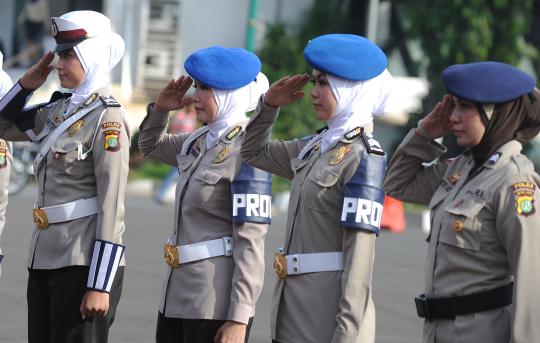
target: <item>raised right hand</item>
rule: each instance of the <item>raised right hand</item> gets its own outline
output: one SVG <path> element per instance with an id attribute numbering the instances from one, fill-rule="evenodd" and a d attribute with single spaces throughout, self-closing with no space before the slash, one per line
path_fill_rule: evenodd
<path id="1" fill-rule="evenodd" d="M 34 90 L 38 88 L 44 84 L 48 76 L 54 67 L 50 65 L 54 58 L 54 54 L 50 51 L 41 58 L 41 59 L 24 74 L 19 81 L 21 86 L 26 89 Z"/>
<path id="2" fill-rule="evenodd" d="M 306 74 L 299 74 L 291 77 L 285 76 L 271 85 L 264 98 L 265 104 L 271 107 L 279 107 L 287 105 L 297 101 L 304 96 L 303 88 L 309 80 L 309 76 Z"/>
<path id="3" fill-rule="evenodd" d="M 185 98 L 184 97 L 189 88 L 193 82 L 193 81 L 190 77 L 182 75 L 176 80 L 172 79 L 165 87 L 161 89 L 158 95 L 154 105 L 154 110 L 161 113 L 179 109 L 192 102 L 192 98 L 189 97 Z"/>
<path id="4" fill-rule="evenodd" d="M 419 125 L 422 129 L 421 136 L 427 135 L 430 137 L 423 137 L 426 139 L 430 140 L 439 138 L 444 136 L 452 131 L 452 125 L 450 118 L 455 106 L 452 95 L 445 95 L 442 101 L 437 103 L 437 104 L 429 114 L 423 119 L 421 121 Z"/>

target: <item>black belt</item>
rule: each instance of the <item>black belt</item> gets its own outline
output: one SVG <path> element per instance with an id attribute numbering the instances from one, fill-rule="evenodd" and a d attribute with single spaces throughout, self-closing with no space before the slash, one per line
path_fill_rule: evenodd
<path id="1" fill-rule="evenodd" d="M 425 293 L 415 298 L 415 302 L 418 316 L 427 319 L 454 319 L 456 316 L 492 310 L 512 304 L 513 288 L 513 283 L 484 292 L 473 294 L 453 297 L 441 298 L 426 298 Z"/>

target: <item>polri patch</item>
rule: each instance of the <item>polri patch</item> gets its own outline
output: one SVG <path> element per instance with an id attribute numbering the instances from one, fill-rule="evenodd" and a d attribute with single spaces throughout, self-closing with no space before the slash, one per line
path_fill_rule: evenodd
<path id="1" fill-rule="evenodd" d="M 114 130 L 105 130 L 104 133 L 104 149 L 108 151 L 114 152 L 120 150 L 120 143 L 119 141 L 120 131 Z"/>
<path id="2" fill-rule="evenodd" d="M 121 124 L 117 122 L 106 122 L 102 124 L 102 129 L 108 130 L 109 129 L 118 129 L 118 131 L 121 127 Z"/>
<path id="3" fill-rule="evenodd" d="M 0 169 L 5 168 L 7 165 L 7 156 L 8 152 L 7 145 L 4 141 L 0 141 Z"/>
<path id="4" fill-rule="evenodd" d="M 519 182 L 512 185 L 512 189 L 515 197 L 516 205 L 516 210 L 518 214 L 526 217 L 531 215 L 535 213 L 534 194 L 536 186 L 534 183 L 528 182 L 522 181 L 524 182 Z"/>

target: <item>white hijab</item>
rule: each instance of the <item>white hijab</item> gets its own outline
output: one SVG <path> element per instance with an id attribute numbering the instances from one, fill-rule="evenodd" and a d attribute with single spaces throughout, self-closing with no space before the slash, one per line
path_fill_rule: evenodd
<path id="1" fill-rule="evenodd" d="M 73 48 L 76 53 L 85 73 L 84 78 L 80 86 L 73 90 L 73 94 L 66 113 L 67 116 L 75 109 L 81 105 L 91 94 L 110 83 L 109 74 L 112 69 L 121 59 L 125 49 L 125 45 L 122 37 L 115 33 L 109 27 L 103 29 L 102 33 L 83 41 Z"/>
<path id="2" fill-rule="evenodd" d="M 215 120 L 207 124 L 209 131 L 206 137 L 206 145 L 208 150 L 212 147 L 225 132 L 229 128 L 247 119 L 246 112 L 254 110 L 261 95 L 267 91 L 269 87 L 269 82 L 267 78 L 263 73 L 259 73 L 256 79 L 249 84 L 243 87 L 231 90 L 222 90 L 212 88 L 213 95 L 217 105 L 217 112 Z"/>
<path id="3" fill-rule="evenodd" d="M 364 81 L 352 81 L 344 79 L 328 74 L 327 77 L 337 102 L 336 110 L 331 120 L 327 121 L 328 129 L 321 134 L 321 154 L 333 147 L 336 142 L 343 138 L 344 134 L 357 127 L 372 124 L 373 120 L 373 115 L 384 114 L 385 108 L 388 105 L 393 86 L 392 84 L 393 78 L 386 68 L 382 73 L 375 77 Z"/>
<path id="4" fill-rule="evenodd" d="M 0 98 L 4 96 L 12 87 L 13 83 L 11 79 L 8 74 L 4 71 L 2 67 L 3 63 L 3 55 L 0 51 Z"/>

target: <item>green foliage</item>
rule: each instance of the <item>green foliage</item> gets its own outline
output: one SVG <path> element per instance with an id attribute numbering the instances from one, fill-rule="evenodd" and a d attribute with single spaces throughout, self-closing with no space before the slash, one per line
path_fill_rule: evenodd
<path id="1" fill-rule="evenodd" d="M 410 38 L 419 40 L 425 57 L 420 63 L 422 68 L 426 70 L 426 75 L 432 86 L 431 94 L 438 100 L 444 93 L 444 89 L 440 80 L 440 74 L 448 65 L 486 60 L 494 60 L 517 65 L 525 52 L 525 46 L 522 38 L 527 32 L 532 19 L 532 10 L 533 0 L 404 0 L 404 11 L 407 31 Z"/>

